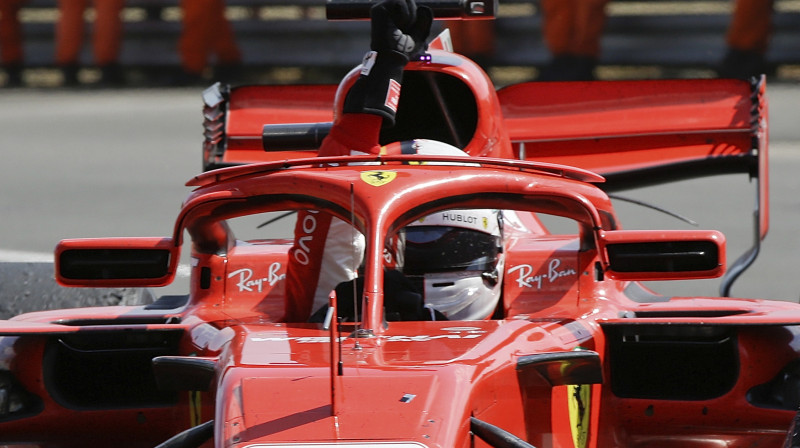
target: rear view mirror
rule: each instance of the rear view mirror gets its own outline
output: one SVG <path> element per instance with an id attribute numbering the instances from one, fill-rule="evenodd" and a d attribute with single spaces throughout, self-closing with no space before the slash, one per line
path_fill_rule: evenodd
<path id="1" fill-rule="evenodd" d="M 622 280 L 659 280 L 713 278 L 721 276 L 724 272 L 725 260 L 725 240 L 723 235 L 716 231 L 623 231 L 602 232 L 600 244 L 605 253 L 606 265 L 606 274 L 613 279 Z"/>
<path id="2" fill-rule="evenodd" d="M 105 238 L 99 239 L 65 240 L 59 243 L 56 249 L 55 260 L 56 279 L 60 285 L 67 286 L 110 287 L 156 287 L 168 285 L 173 279 L 178 259 L 178 249 L 170 238 Z"/>

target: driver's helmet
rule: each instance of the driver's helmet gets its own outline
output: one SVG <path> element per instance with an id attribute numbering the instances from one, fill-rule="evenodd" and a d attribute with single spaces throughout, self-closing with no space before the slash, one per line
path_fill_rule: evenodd
<path id="1" fill-rule="evenodd" d="M 407 225 L 401 232 L 402 257 L 397 257 L 403 273 L 411 279 L 423 293 L 425 305 L 443 314 L 450 320 L 476 320 L 489 318 L 494 312 L 501 294 L 503 266 L 502 223 L 502 211 L 486 209 L 443 210 Z"/>

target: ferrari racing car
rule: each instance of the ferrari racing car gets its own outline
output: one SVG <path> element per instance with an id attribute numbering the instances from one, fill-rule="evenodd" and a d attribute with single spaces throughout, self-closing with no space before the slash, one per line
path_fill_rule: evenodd
<path id="1" fill-rule="evenodd" d="M 55 275 L 60 284 L 77 287 L 156 287 L 169 284 L 176 275 L 184 246 L 190 254 L 191 276 L 186 294 L 162 296 L 151 304 L 33 312 L 0 322 L 0 447 L 217 447 L 235 448 L 702 447 L 798 446 L 792 425 L 800 399 L 800 304 L 727 298 L 731 283 L 752 261 L 767 230 L 767 100 L 765 80 L 682 80 L 521 83 L 497 89 L 479 65 L 452 51 L 446 32 L 430 43 L 426 59 L 407 63 L 395 126 L 381 130 L 381 145 L 403 149 L 445 144 L 466 155 L 397 151 L 381 155 L 315 157 L 322 139 L 330 133 L 345 93 L 362 71 L 359 66 L 336 86 L 212 86 L 204 92 L 203 172 L 187 182 L 194 190 L 184 202 L 169 236 L 62 240 L 56 249 Z M 725 236 L 714 230 L 625 230 L 608 195 L 629 188 L 729 172 L 756 180 L 755 246 L 726 269 Z M 309 319 L 296 319 L 287 311 L 295 299 L 286 283 L 289 262 L 314 259 L 293 230 L 313 228 L 321 216 L 335 217 L 364 239 L 349 258 L 358 277 L 336 285 Z M 720 297 L 668 297 L 655 292 L 641 282 L 723 277 Z M 487 12 L 473 4 L 472 15 Z"/>

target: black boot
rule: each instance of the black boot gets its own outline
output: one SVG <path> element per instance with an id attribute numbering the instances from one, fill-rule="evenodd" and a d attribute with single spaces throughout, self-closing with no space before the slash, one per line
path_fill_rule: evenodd
<path id="1" fill-rule="evenodd" d="M 75 87 L 80 85 L 80 80 L 79 82 L 78 75 L 79 67 L 75 64 L 70 64 L 59 67 L 62 74 L 62 86 L 67 87 Z"/>
<path id="2" fill-rule="evenodd" d="M 729 49 L 718 70 L 718 75 L 720 78 L 743 79 L 747 80 L 755 76 L 759 76 L 762 74 L 770 74 L 771 71 L 762 53 L 751 50 L 745 50 Z"/>
<path id="3" fill-rule="evenodd" d="M 214 81 L 218 81 L 224 84 L 235 84 L 241 81 L 242 77 L 243 67 L 243 63 L 224 63 L 216 66 L 214 72 Z"/>
<path id="4" fill-rule="evenodd" d="M 197 73 L 181 70 L 180 72 L 168 77 L 164 82 L 166 85 L 176 87 L 188 87 L 207 86 L 208 82 L 204 77 L 202 73 Z"/>
<path id="5" fill-rule="evenodd" d="M 112 63 L 100 67 L 101 77 L 98 84 L 103 87 L 123 87 L 126 83 L 124 72 L 121 66 L 116 63 Z"/>
<path id="6" fill-rule="evenodd" d="M 23 85 L 22 78 L 22 64 L 8 64 L 3 68 L 7 76 L 5 86 L 10 88 L 15 87 L 20 87 Z"/>

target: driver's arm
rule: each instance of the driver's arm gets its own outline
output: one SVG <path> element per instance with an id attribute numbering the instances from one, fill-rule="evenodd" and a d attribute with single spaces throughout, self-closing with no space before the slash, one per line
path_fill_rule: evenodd
<path id="1" fill-rule="evenodd" d="M 385 0 L 371 8 L 371 49 L 364 58 L 360 75 L 347 94 L 341 115 L 337 119 L 328 137 L 321 145 L 319 156 L 350 155 L 353 151 L 369 154 L 380 154 L 379 133 L 383 125 L 392 126 L 394 122 L 400 95 L 404 67 L 409 61 L 417 57 L 427 49 L 427 39 L 433 19 L 431 8 L 422 6 L 418 8 L 413 0 Z"/>
<path id="2" fill-rule="evenodd" d="M 385 119 L 393 125 L 399 98 L 403 70 L 407 62 L 427 48 L 426 43 L 433 17 L 430 8 L 416 6 L 414 0 L 385 0 L 371 8 L 371 50 L 365 57 L 362 72 L 346 96 L 342 112 L 336 120 L 329 134 L 322 143 L 318 156 L 349 155 L 355 153 L 380 154 L 379 133 Z M 289 252 L 286 282 L 286 322 L 306 321 L 314 310 L 327 302 L 328 293 L 340 282 L 352 280 L 363 255 L 363 237 L 348 224 L 327 214 L 301 211 L 295 228 L 295 241 Z"/>

